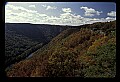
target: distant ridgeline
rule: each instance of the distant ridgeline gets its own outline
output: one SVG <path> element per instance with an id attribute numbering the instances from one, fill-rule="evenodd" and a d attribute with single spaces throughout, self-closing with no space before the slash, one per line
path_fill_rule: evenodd
<path id="1" fill-rule="evenodd" d="M 67 25 L 65 29 L 65 26 L 53 25 L 40 24 L 36 24 L 22 23 L 6 23 L 5 26 L 7 30 L 15 31 L 17 34 L 23 35 L 35 41 L 44 42 L 42 43 L 47 42 L 48 42 L 54 37 L 60 33 L 62 31 L 68 28 Z"/>
<path id="2" fill-rule="evenodd" d="M 62 26 L 65 28 L 64 30 L 59 32 L 58 35 L 51 39 L 48 43 L 37 50 L 38 51 L 33 52 L 33 56 L 31 58 L 25 59 L 19 62 L 14 64 L 11 68 L 5 70 L 7 74 L 8 77 L 40 77 L 66 77 L 115 77 L 116 73 L 116 21 L 111 21 L 113 22 L 104 22 L 100 23 L 100 22 L 92 24 L 90 24 L 79 26 L 69 26 L 66 28 L 65 29 L 66 26 Z M 53 26 L 54 28 L 54 25 L 51 25 L 51 27 Z M 48 35 L 44 35 L 44 36 L 48 36 L 49 34 Z M 46 30 L 45 33 L 47 33 Z M 44 34 L 44 32 L 41 33 Z M 52 28 L 47 28 L 50 29 Z"/>
<path id="3" fill-rule="evenodd" d="M 59 33 L 68 28 L 66 25 L 66 27 L 57 25 L 51 25 L 37 24 L 21 23 L 5 23 L 5 65 L 6 67 L 12 64 L 13 63 L 18 62 L 23 59 L 27 57 L 30 54 L 47 43 L 53 38 L 59 34 Z"/>

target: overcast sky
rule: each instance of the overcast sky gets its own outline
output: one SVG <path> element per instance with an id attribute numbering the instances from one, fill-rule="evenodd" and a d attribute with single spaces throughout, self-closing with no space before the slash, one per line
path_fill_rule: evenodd
<path id="1" fill-rule="evenodd" d="M 72 25 L 74 26 L 86 24 L 90 24 L 96 22 L 103 22 L 116 20 L 116 4 L 111 2 L 28 2 L 8 2 L 5 7 L 5 22 L 8 23 L 25 23 L 42 24 L 48 24 L 65 25 Z"/>

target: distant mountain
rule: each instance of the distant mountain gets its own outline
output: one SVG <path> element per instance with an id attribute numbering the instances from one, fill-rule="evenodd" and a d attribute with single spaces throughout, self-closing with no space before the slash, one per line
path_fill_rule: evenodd
<path id="1" fill-rule="evenodd" d="M 14 31 L 19 34 L 21 34 L 27 37 L 28 37 L 33 40 L 41 42 L 48 42 L 49 41 L 54 37 L 64 30 L 68 28 L 67 27 L 65 28 L 64 26 L 54 25 L 50 25 L 40 24 L 36 24 L 22 23 L 6 23 L 5 26 L 6 29 L 9 30 Z"/>
<path id="2" fill-rule="evenodd" d="M 49 25 L 39 24 L 35 25 L 37 24 L 21 23 L 5 23 L 5 66 L 8 66 L 25 58 L 32 52 L 43 46 L 43 45 L 47 43 L 53 38 L 59 34 L 59 33 L 68 28 L 69 27 L 65 27 L 56 25 Z"/>
<path id="3" fill-rule="evenodd" d="M 19 62 L 19 63 L 14 64 L 9 70 L 6 70 L 8 78 L 9 77 L 45 77 L 85 77 L 83 78 L 90 77 L 100 77 L 104 78 L 109 77 L 115 77 L 116 73 L 116 21 L 112 21 L 114 22 L 98 23 L 96 23 L 82 26 L 74 28 L 69 28 L 63 31 L 49 42 L 49 43 L 45 45 L 41 48 L 34 52 L 32 57 Z"/>

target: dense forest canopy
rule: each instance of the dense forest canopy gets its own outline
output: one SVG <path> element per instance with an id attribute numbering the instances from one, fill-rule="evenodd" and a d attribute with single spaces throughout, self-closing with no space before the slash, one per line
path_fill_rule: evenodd
<path id="1" fill-rule="evenodd" d="M 14 62 L 19 62 L 21 60 L 25 58 L 30 54 L 41 47 L 45 44 L 49 42 L 52 38 L 56 36 L 62 31 L 68 28 L 69 27 L 64 28 L 63 26 L 55 25 L 50 25 L 38 24 L 20 23 L 5 23 L 5 67 L 6 67 L 10 65 L 16 63 Z"/>
<path id="2" fill-rule="evenodd" d="M 56 34 L 57 35 L 51 38 L 48 38 L 52 40 L 46 44 L 33 53 L 34 56 L 28 59 L 26 59 L 14 64 L 11 68 L 7 69 L 6 70 L 7 76 L 10 77 L 37 77 L 45 77 L 85 77 L 83 78 L 90 77 L 115 77 L 116 73 L 116 21 L 112 21 L 110 22 L 100 22 L 92 24 L 85 25 L 74 27 L 67 27 L 66 29 L 64 25 L 64 27 L 65 29 Z M 50 33 L 52 37 L 58 28 L 56 26 L 56 30 L 51 32 L 47 31 L 44 31 L 47 37 L 47 39 Z M 33 41 L 25 39 L 28 44 L 26 45 L 32 46 L 37 44 L 37 42 L 34 42 L 34 44 L 32 44 Z M 20 37 L 19 38 L 15 38 L 15 40 L 19 40 Z M 25 37 L 21 37 L 24 39 L 20 39 L 20 40 L 24 40 Z M 49 29 L 54 29 L 50 27 Z M 9 46 L 9 45 L 10 44 L 6 45 Z"/>

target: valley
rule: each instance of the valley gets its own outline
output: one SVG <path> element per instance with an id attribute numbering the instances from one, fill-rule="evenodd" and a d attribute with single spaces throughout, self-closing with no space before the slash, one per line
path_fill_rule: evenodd
<path id="1" fill-rule="evenodd" d="M 22 23 L 6 23 L 5 26 L 5 67 L 9 66 L 10 65 L 20 61 L 21 60 L 22 60 L 27 57 L 27 56 L 41 47 L 47 43 L 54 37 L 62 31 L 66 29 L 67 29 L 67 27 L 65 28 L 61 26 L 44 25 L 39 25 L 26 23 L 20 24 Z"/>
<path id="2" fill-rule="evenodd" d="M 5 26 L 5 56 L 6 60 L 5 61 L 6 67 L 12 64 L 13 64 L 10 68 L 6 68 L 6 73 L 8 77 L 86 77 L 115 77 L 116 73 L 116 21 L 113 21 L 109 22 L 100 22 L 78 26 L 65 26 L 55 25 L 35 24 L 30 24 L 24 23 L 26 24 L 20 23 L 22 24 L 16 23 L 6 23 Z M 26 58 L 31 54 L 32 52 L 32 56 L 30 58 Z"/>

